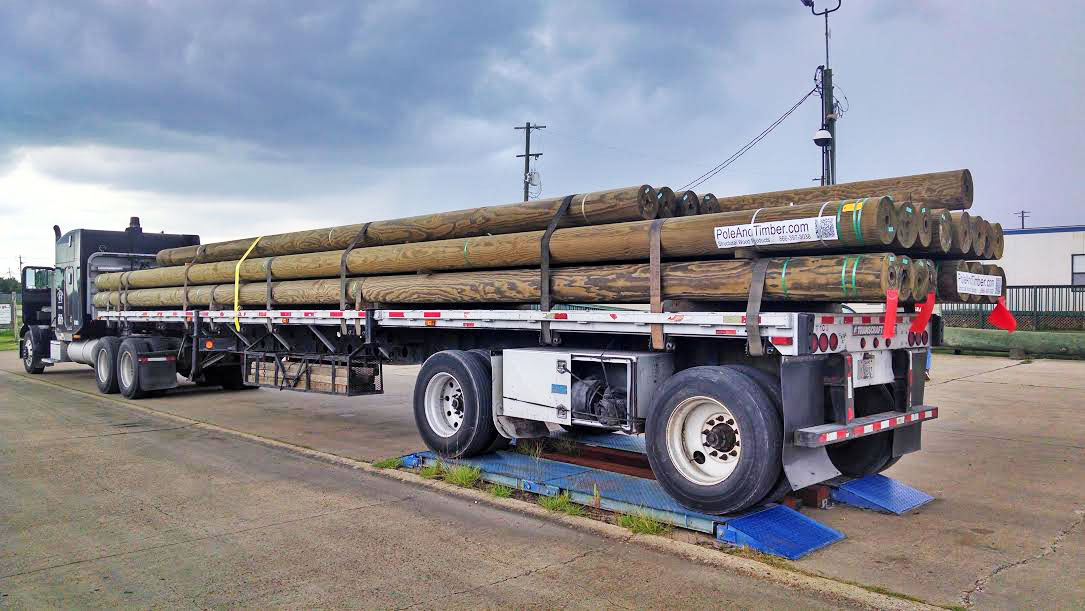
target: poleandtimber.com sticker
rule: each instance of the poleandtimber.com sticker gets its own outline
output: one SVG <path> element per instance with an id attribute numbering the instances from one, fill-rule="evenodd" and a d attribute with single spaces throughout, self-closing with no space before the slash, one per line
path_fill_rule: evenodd
<path id="1" fill-rule="evenodd" d="M 807 218 L 718 227 L 714 231 L 717 247 L 722 249 L 774 244 L 781 244 L 838 239 L 834 217 L 810 217 Z"/>
<path id="2" fill-rule="evenodd" d="M 963 294 L 968 294 L 988 296 L 1000 296 L 1002 293 L 1002 280 L 1001 276 L 977 274 L 967 272 L 957 271 L 957 292 Z"/>

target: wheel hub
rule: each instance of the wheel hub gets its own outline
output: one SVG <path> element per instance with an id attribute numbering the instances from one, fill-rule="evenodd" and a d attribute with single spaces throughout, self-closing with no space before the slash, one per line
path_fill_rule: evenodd
<path id="1" fill-rule="evenodd" d="M 719 401 L 708 397 L 699 396 L 689 398 L 681 402 L 669 418 L 666 426 L 667 448 L 672 463 L 680 474 L 688 480 L 701 485 L 713 485 L 726 480 L 737 468 L 741 454 L 741 437 L 738 425 L 731 411 Z"/>
<path id="2" fill-rule="evenodd" d="M 717 424 L 708 431 L 704 433 L 705 440 L 705 444 L 709 447 L 719 452 L 726 453 L 734 449 L 737 444 L 737 435 L 735 430 L 729 425 L 725 423 Z"/>
<path id="3" fill-rule="evenodd" d="M 465 416 L 465 404 L 462 387 L 456 378 L 446 373 L 440 373 L 431 378 L 427 386 L 425 397 L 425 407 L 427 420 L 432 430 L 442 437 L 449 437 L 455 434 L 462 424 Z"/>

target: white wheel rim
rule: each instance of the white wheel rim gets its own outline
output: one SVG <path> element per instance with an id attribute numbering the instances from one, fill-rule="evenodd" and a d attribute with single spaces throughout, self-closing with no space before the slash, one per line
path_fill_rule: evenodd
<path id="1" fill-rule="evenodd" d="M 738 427 L 733 415 L 721 402 L 708 397 L 698 396 L 686 399 L 678 405 L 667 421 L 666 430 L 667 452 L 672 463 L 684 478 L 698 485 L 714 485 L 723 482 L 733 474 L 741 458 L 741 438 Z"/>
<path id="2" fill-rule="evenodd" d="M 121 383 L 124 388 L 131 388 L 135 377 L 135 372 L 134 361 L 131 352 L 126 352 L 122 354 L 120 361 L 118 373 L 119 373 Z"/>
<path id="3" fill-rule="evenodd" d="M 27 367 L 30 368 L 33 366 L 33 343 L 31 338 L 27 337 L 24 341 L 25 353 L 24 361 Z"/>
<path id="4" fill-rule="evenodd" d="M 464 412 L 465 404 L 462 387 L 456 378 L 450 374 L 441 372 L 436 374 L 428 381 L 425 393 L 425 410 L 427 421 L 432 431 L 442 437 L 451 437 L 458 431 L 464 419 Z"/>
<path id="5" fill-rule="evenodd" d="M 111 363 L 106 350 L 99 350 L 96 359 L 96 373 L 99 380 L 103 383 L 107 382 L 109 378 L 111 366 Z"/>

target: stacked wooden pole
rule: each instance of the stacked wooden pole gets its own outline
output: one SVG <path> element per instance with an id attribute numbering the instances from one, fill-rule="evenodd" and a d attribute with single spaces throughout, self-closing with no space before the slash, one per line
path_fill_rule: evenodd
<path id="1" fill-rule="evenodd" d="M 942 300 L 968 301 L 971 297 L 951 291 L 948 275 L 974 268 L 961 260 L 998 258 L 1002 250 L 1002 229 L 964 211 L 972 205 L 972 180 L 968 170 L 954 171 L 725 198 L 645 185 L 573 196 L 244 239 L 160 251 L 158 268 L 97 276 L 94 300 L 99 307 L 161 307 L 233 303 L 236 274 L 239 305 L 277 305 L 355 303 L 516 303 L 538 301 L 542 279 L 540 268 L 544 230 L 566 204 L 549 239 L 550 291 L 556 301 L 587 303 L 647 302 L 652 281 L 648 260 L 656 230 L 662 260 L 659 280 L 664 298 L 741 302 L 748 296 L 754 258 L 771 254 L 764 299 L 783 301 L 885 301 L 888 290 L 898 289 L 901 302 L 922 301 L 934 289 Z M 1001 269 L 976 266 L 977 271 L 997 275 Z"/>

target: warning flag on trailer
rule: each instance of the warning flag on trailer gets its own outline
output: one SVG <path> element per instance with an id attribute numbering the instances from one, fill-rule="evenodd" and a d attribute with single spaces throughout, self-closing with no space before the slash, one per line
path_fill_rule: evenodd
<path id="1" fill-rule="evenodd" d="M 1005 296 L 998 298 L 997 304 L 988 317 L 988 322 L 997 328 L 1005 330 L 1011 333 L 1015 332 L 1017 328 L 1016 319 L 1005 304 Z"/>

